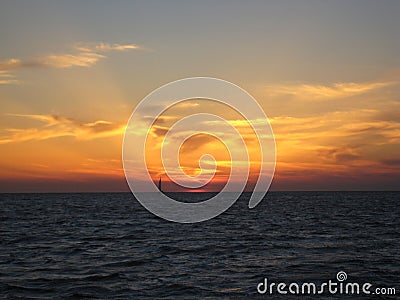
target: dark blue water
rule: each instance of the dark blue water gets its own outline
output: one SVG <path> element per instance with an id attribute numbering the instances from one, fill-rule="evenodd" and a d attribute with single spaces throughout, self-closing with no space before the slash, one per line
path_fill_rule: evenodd
<path id="1" fill-rule="evenodd" d="M 335 279 L 337 271 L 345 271 L 352 282 L 371 282 L 373 286 L 394 287 L 399 295 L 400 263 L 400 192 L 273 192 L 258 206 L 250 211 L 247 207 L 249 195 L 245 194 L 225 213 L 214 219 L 199 224 L 176 224 L 157 218 L 143 208 L 129 193 L 49 194 L 0 194 L 0 298 L 62 299 L 67 298 L 170 299 L 229 299 L 276 298 L 280 295 L 257 295 L 257 284 L 266 277 L 273 282 L 321 282 Z M 174 195 L 183 199 L 190 199 L 191 194 Z M 326 295 L 327 298 L 355 297 Z"/>

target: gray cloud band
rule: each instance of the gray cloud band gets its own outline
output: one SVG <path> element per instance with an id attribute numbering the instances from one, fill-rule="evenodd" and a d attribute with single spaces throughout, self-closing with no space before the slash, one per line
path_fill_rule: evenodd
<path id="1" fill-rule="evenodd" d="M 250 163 L 246 145 L 241 135 L 229 121 L 213 114 L 194 114 L 184 117 L 173 125 L 164 137 L 161 152 L 162 162 L 166 173 L 172 181 L 184 187 L 197 188 L 206 185 L 213 177 L 215 172 L 204 172 L 193 178 L 182 171 L 179 165 L 179 150 L 182 145 L 189 137 L 199 133 L 208 134 L 215 137 L 224 143 L 229 152 L 231 159 L 231 171 L 228 181 L 222 190 L 212 198 L 199 203 L 183 203 L 175 200 L 158 190 L 151 177 L 147 167 L 145 146 L 147 137 L 155 121 L 170 107 L 183 101 L 196 98 L 207 99 L 226 105 L 240 113 L 253 129 L 260 146 L 261 160 L 259 172 L 255 186 L 249 202 L 249 208 L 253 208 L 263 199 L 271 184 L 275 168 L 275 141 L 272 129 L 266 115 L 255 99 L 243 89 L 229 82 L 219 79 L 203 77 L 196 77 L 179 80 L 165 85 L 157 89 L 144 98 L 137 106 L 129 119 L 125 132 L 123 144 L 123 165 L 126 179 L 131 190 L 135 197 L 147 210 L 160 217 L 170 221 L 182 223 L 194 223 L 208 220 L 217 216 L 233 205 L 243 191 L 247 182 Z M 223 125 L 223 134 L 219 131 L 206 130 L 201 127 L 206 122 L 217 122 Z M 214 158 L 207 153 L 200 158 L 200 166 L 204 166 L 204 161 L 216 163 Z M 227 134 L 235 137 L 234 141 L 226 138 Z M 245 176 L 236 176 L 243 172 L 243 168 L 247 171 Z M 138 173 L 141 179 L 139 187 Z"/>

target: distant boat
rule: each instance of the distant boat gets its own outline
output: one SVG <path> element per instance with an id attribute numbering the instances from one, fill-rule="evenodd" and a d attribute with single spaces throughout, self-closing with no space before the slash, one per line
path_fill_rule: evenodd
<path id="1" fill-rule="evenodd" d="M 160 176 L 158 184 L 158 188 L 161 193 L 162 191 L 162 181 L 161 176 Z"/>

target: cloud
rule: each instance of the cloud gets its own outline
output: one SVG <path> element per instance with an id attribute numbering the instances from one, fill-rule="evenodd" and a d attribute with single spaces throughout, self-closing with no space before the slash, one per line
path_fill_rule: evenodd
<path id="1" fill-rule="evenodd" d="M 156 137 L 163 137 L 167 134 L 168 130 L 169 129 L 161 126 L 154 125 L 156 126 L 152 126 L 151 131 L 152 134 Z"/>
<path id="2" fill-rule="evenodd" d="M 0 70 L 0 85 L 7 85 L 14 84 L 18 84 L 20 83 L 19 80 L 15 79 L 15 77 L 14 75 L 9 73 L 5 70 Z"/>
<path id="3" fill-rule="evenodd" d="M 400 135 L 400 123 L 397 117 L 398 105 L 394 100 L 383 103 L 379 97 L 379 104 L 372 106 L 352 107 L 343 109 L 342 105 L 335 106 L 328 111 L 315 112 L 299 114 L 296 110 L 291 109 L 286 111 L 287 115 L 276 115 L 269 119 L 275 135 L 277 147 L 278 174 L 293 174 L 303 179 L 314 171 L 318 179 L 321 174 L 332 176 L 340 174 L 344 176 L 352 176 L 360 171 L 385 174 L 399 173 L 399 169 L 382 163 L 383 160 L 394 159 L 393 155 L 399 151 Z M 228 123 L 236 127 L 247 145 L 252 162 L 256 165 L 259 159 L 259 146 L 254 132 L 247 121 L 235 115 L 230 115 L 225 118 Z M 167 110 L 168 115 L 163 115 L 164 120 L 152 129 L 152 139 L 149 145 L 155 151 L 160 147 L 166 132 L 173 123 L 182 116 L 178 114 L 173 115 Z M 195 159 L 202 149 L 207 153 L 218 143 L 214 140 L 205 138 L 193 139 L 184 144 L 182 149 L 189 153 L 191 159 Z M 203 122 L 199 127 L 206 132 L 219 132 L 224 134 L 224 140 L 236 143 L 237 137 L 224 131 L 223 120 Z M 264 125 L 266 121 L 262 119 L 249 121 L 256 127 Z M 189 128 L 184 132 L 179 132 L 176 136 L 195 134 L 194 128 Z M 378 93 L 392 99 L 394 93 Z M 196 165 L 186 164 L 186 167 L 198 168 L 196 159 Z M 182 160 L 185 164 L 190 159 Z M 158 161 L 152 162 L 155 166 Z M 372 98 L 376 98 L 374 93 Z"/>
<path id="4" fill-rule="evenodd" d="M 192 102 L 189 100 L 181 102 L 180 103 L 175 105 L 177 106 L 175 107 L 183 109 L 186 108 L 193 108 L 198 107 L 201 105 L 197 102 Z"/>
<path id="5" fill-rule="evenodd" d="M 95 64 L 99 60 L 105 58 L 105 56 L 100 54 L 87 52 L 80 52 L 82 53 L 68 54 L 52 54 L 37 58 L 24 60 L 14 58 L 3 61 L 0 62 L 0 71 L 9 71 L 25 68 L 59 68 L 82 67 L 87 67 Z"/>
<path id="6" fill-rule="evenodd" d="M 38 62 L 41 65 L 47 67 L 59 68 L 82 67 L 88 67 L 95 64 L 99 60 L 105 58 L 105 56 L 96 53 L 86 52 L 75 54 L 49 55 Z"/>
<path id="7" fill-rule="evenodd" d="M 268 86 L 268 91 L 269 89 L 271 95 L 282 94 L 292 95 L 303 98 L 308 99 L 329 99 L 338 98 L 349 97 L 366 93 L 386 87 L 395 84 L 395 82 L 366 82 L 362 83 L 348 82 L 341 83 L 335 83 L 331 85 L 302 84 L 286 85 L 272 85 Z"/>
<path id="8" fill-rule="evenodd" d="M 5 61 L 0 61 L 0 70 L 7 70 L 17 68 L 21 66 L 22 64 L 21 60 L 14 58 L 10 58 L 12 59 L 3 60 Z"/>
<path id="9" fill-rule="evenodd" d="M 12 58 L 0 61 L 0 84 L 16 84 L 21 82 L 13 78 L 14 76 L 9 72 L 24 68 L 55 68 L 62 69 L 74 67 L 89 67 L 95 64 L 100 60 L 106 58 L 105 53 L 113 51 L 125 51 L 142 49 L 138 46 L 133 44 L 118 44 L 101 43 L 97 44 L 81 44 L 73 47 L 74 50 L 69 53 L 54 54 L 50 54 L 35 58 L 28 59 Z"/>
<path id="10" fill-rule="evenodd" d="M 354 163 L 355 161 L 360 159 L 361 157 L 357 152 L 358 147 L 352 146 L 354 147 L 347 146 L 349 145 L 343 145 L 345 146 L 337 147 L 339 146 L 322 147 L 316 150 L 319 155 L 320 158 L 327 162 L 339 164 L 347 164 Z"/>
<path id="11" fill-rule="evenodd" d="M 107 43 L 91 44 L 81 44 L 76 44 L 75 48 L 80 51 L 87 52 L 97 52 L 95 51 L 103 52 L 114 51 L 118 51 L 135 50 L 140 49 L 142 48 L 137 45 L 133 44 L 111 44 Z"/>
<path id="12" fill-rule="evenodd" d="M 385 159 L 381 161 L 383 164 L 391 166 L 396 166 L 400 167 L 400 159 Z"/>
<path id="13" fill-rule="evenodd" d="M 269 118 L 277 138 L 281 138 L 286 141 L 292 139 L 306 139 L 310 140 L 313 138 L 323 139 L 348 138 L 352 137 L 354 139 L 361 137 L 374 135 L 373 141 L 376 142 L 376 137 L 384 137 L 389 134 L 394 135 L 395 131 L 400 129 L 400 123 L 395 119 L 382 120 L 382 116 L 387 115 L 383 111 L 372 109 L 356 109 L 345 111 L 335 111 L 321 114 L 317 116 L 311 115 L 312 116 L 294 117 L 284 116 Z"/>
<path id="14" fill-rule="evenodd" d="M 126 125 L 119 124 L 115 124 L 111 122 L 100 120 L 88 123 L 83 123 L 71 118 L 69 118 L 57 115 L 39 115 L 9 114 L 9 116 L 20 117 L 41 121 L 43 125 L 38 127 L 19 129 L 21 128 L 8 128 L 4 130 L 6 133 L 3 138 L 0 139 L 0 144 L 4 144 L 32 140 L 42 140 L 59 137 L 64 137 L 68 136 L 78 138 L 76 139 L 88 140 L 105 137 L 122 135 Z"/>
<path id="15" fill-rule="evenodd" d="M 400 139 L 400 124 L 397 120 L 389 121 L 380 120 L 381 111 L 360 109 L 360 110 L 331 112 L 322 114 L 318 116 L 290 117 L 278 117 L 271 119 L 277 143 L 277 153 L 278 159 L 277 174 L 291 176 L 306 177 L 313 172 L 317 172 L 320 177 L 330 173 L 330 176 L 356 174 L 360 172 L 369 172 L 373 174 L 399 174 L 398 166 L 390 166 L 381 162 L 397 158 L 393 154 L 398 152 Z"/>

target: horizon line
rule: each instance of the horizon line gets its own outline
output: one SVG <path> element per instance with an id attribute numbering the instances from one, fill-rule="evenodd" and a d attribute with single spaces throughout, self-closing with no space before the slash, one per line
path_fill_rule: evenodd
<path id="1" fill-rule="evenodd" d="M 132 194 L 132 191 L 53 191 L 45 192 L 47 191 L 29 192 L 1 192 L 0 190 L 0 194 L 104 194 L 111 193 L 109 194 L 116 193 L 114 194 L 120 193 L 120 194 L 124 193 L 128 193 Z M 399 190 L 279 190 L 267 191 L 266 194 L 271 193 L 297 192 L 299 193 L 302 192 L 400 192 L 400 188 Z M 162 191 L 165 193 L 177 193 L 175 194 L 182 193 L 180 194 L 186 193 L 188 194 L 193 193 L 201 194 L 199 193 L 214 193 L 216 194 L 221 192 L 215 191 Z M 259 191 L 244 191 L 240 193 L 264 193 Z M 227 191 L 223 193 L 236 193 L 239 191 Z M 155 193 L 153 192 L 138 192 L 141 193 Z"/>

